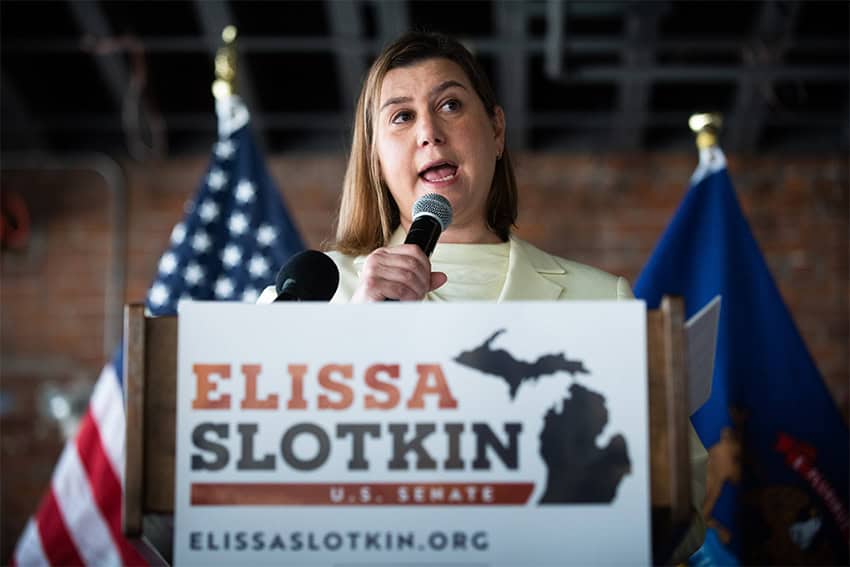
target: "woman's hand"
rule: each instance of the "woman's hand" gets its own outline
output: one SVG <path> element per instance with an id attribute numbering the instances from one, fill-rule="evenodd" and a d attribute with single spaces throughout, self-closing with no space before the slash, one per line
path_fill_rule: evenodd
<path id="1" fill-rule="evenodd" d="M 446 274 L 441 272 L 431 272 L 430 260 L 418 246 L 411 244 L 405 244 L 399 246 L 378 248 L 367 257 L 360 278 L 360 282 L 351 299 L 352 303 L 376 302 L 388 299 L 407 301 L 421 301 L 427 293 L 445 284 L 447 280 Z"/>

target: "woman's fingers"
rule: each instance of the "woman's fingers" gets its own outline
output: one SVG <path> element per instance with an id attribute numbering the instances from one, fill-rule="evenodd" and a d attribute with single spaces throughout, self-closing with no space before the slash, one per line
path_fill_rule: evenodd
<path id="1" fill-rule="evenodd" d="M 447 282 L 447 275 L 443 272 L 432 272 L 430 275 L 430 284 L 429 291 L 433 291 L 443 285 Z"/>
<path id="2" fill-rule="evenodd" d="M 353 302 L 381 301 L 387 299 L 410 300 L 421 300 L 429 290 L 434 289 L 429 260 L 418 246 L 407 244 L 390 248 L 379 248 L 368 256 L 361 273 L 360 285 L 352 298 Z M 437 287 L 445 282 L 437 278 Z"/>

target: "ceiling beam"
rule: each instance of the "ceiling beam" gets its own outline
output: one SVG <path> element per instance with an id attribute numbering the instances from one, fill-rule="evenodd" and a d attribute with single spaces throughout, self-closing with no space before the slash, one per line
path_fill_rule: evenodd
<path id="1" fill-rule="evenodd" d="M 726 121 L 727 127 L 723 142 L 730 150 L 740 152 L 753 151 L 758 144 L 770 106 L 776 106 L 775 93 L 773 89 L 773 77 L 754 74 L 743 74 L 739 79 L 737 91 L 731 114 Z M 800 6 L 796 1 L 783 1 L 771 0 L 763 3 L 750 44 L 743 49 L 743 67 L 755 71 L 767 65 L 779 67 L 790 44 Z"/>
<path id="2" fill-rule="evenodd" d="M 720 82 L 727 83 L 749 79 L 764 81 L 787 80 L 807 80 L 847 83 L 847 68 L 843 65 L 782 65 L 776 64 L 753 68 L 736 65 L 718 66 L 709 65 L 695 66 L 684 65 L 656 66 L 646 69 L 625 69 L 615 65 L 608 65 L 574 69 L 562 80 L 566 83 L 592 83 L 623 80 L 625 78 L 644 75 L 652 79 L 667 82 Z"/>
<path id="3" fill-rule="evenodd" d="M 665 2 L 630 2 L 624 14 L 627 46 L 622 53 L 624 66 L 630 73 L 624 75 L 619 83 L 618 100 L 618 121 L 611 140 L 612 146 L 624 150 L 638 150 L 642 144 L 642 136 L 648 116 L 652 83 L 645 70 L 655 65 L 655 52 L 659 21 L 669 8 L 669 4 Z"/>
<path id="4" fill-rule="evenodd" d="M 386 45 L 408 30 L 410 25 L 410 19 L 407 2 L 396 0 L 374 0 L 373 4 L 376 11 L 379 34 L 380 39 L 377 44 L 373 46 L 373 50 L 376 54 Z"/>
<path id="5" fill-rule="evenodd" d="M 521 151 L 528 147 L 529 137 L 527 118 L 528 112 L 528 92 L 529 76 L 525 44 L 526 25 L 525 3 L 511 0 L 498 0 L 495 4 L 495 28 L 501 40 L 514 44 L 518 48 L 511 50 L 504 50 L 499 53 L 498 68 L 498 85 L 506 116 L 507 134 L 510 148 Z"/>
<path id="6" fill-rule="evenodd" d="M 124 58 L 123 52 L 119 51 L 108 53 L 97 53 L 93 55 L 98 71 L 106 86 L 110 96 L 115 103 L 119 112 L 123 109 L 125 98 L 130 81 L 130 73 Z M 110 26 L 98 3 L 94 2 L 83 2 L 68 0 L 68 5 L 82 33 L 97 40 L 110 39 L 114 37 Z M 73 52 L 79 52 L 80 46 L 78 41 Z"/>
<path id="7" fill-rule="evenodd" d="M 228 0 L 195 0 L 196 13 L 200 22 L 204 41 L 213 63 L 217 52 L 223 43 L 221 35 L 224 28 L 229 25 L 236 25 Z M 241 50 L 241 41 L 237 35 L 236 46 L 236 91 L 245 103 L 251 116 L 252 129 L 261 148 L 267 149 L 267 141 L 264 133 L 265 129 L 262 123 L 262 111 L 256 94 L 255 83 L 250 69 Z M 214 74 L 210 72 L 210 85 L 214 78 Z"/>
<path id="8" fill-rule="evenodd" d="M 566 13 L 563 0 L 547 0 L 546 9 L 546 28 L 544 58 L 544 69 L 547 77 L 554 80 L 558 80 L 562 74 L 564 42 L 566 35 Z"/>
<path id="9" fill-rule="evenodd" d="M 253 36 L 239 38 L 240 53 L 317 52 L 327 53 L 337 48 L 324 37 L 316 36 L 289 37 L 276 36 Z M 658 39 L 656 44 L 657 52 L 694 52 L 706 55 L 726 55 L 740 53 L 741 44 L 739 39 L 700 38 L 696 39 Z M 63 54 L 80 52 L 79 40 L 50 38 L 28 39 L 4 38 L 3 49 L 4 55 L 20 53 L 50 53 Z M 136 38 L 147 52 L 203 53 L 209 51 L 206 38 L 191 36 L 141 36 Z M 627 43 L 623 39 L 611 37 L 562 37 L 561 42 L 565 51 L 578 54 L 600 54 L 621 53 Z M 811 55 L 834 55 L 847 50 L 847 42 L 843 40 L 807 38 L 796 41 L 793 46 L 797 52 L 805 52 Z M 474 40 L 477 53 L 497 54 L 518 49 L 520 45 L 502 40 L 481 37 Z M 382 47 L 384 40 L 361 39 L 357 41 L 344 42 L 345 50 L 375 53 Z M 542 39 L 527 37 L 522 43 L 528 54 L 544 54 L 549 46 L 547 37 Z M 379 22 L 382 14 L 399 12 L 405 5 L 399 2 L 382 2 L 377 5 Z M 401 25 L 391 25 L 393 29 L 407 29 Z M 398 35 L 390 33 L 387 37 L 393 39 Z"/>
<path id="10" fill-rule="evenodd" d="M 347 115 L 351 115 L 354 111 L 360 88 L 360 83 L 366 72 L 366 63 L 361 50 L 353 50 L 346 48 L 349 44 L 359 42 L 363 35 L 363 26 L 361 20 L 360 2 L 356 0 L 348 1 L 330 1 L 325 4 L 329 21 L 336 60 L 337 71 L 336 75 L 339 79 L 339 94 L 341 106 Z"/>

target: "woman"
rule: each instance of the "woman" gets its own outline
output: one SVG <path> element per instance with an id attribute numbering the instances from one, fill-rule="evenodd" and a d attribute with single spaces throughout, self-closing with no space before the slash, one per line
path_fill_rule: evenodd
<path id="1" fill-rule="evenodd" d="M 330 255 L 340 270 L 340 285 L 331 302 L 375 302 L 389 299 L 406 301 L 620 299 L 633 297 L 625 279 L 546 253 L 510 234 L 517 215 L 517 187 L 505 136 L 505 116 L 487 79 L 472 56 L 462 45 L 447 36 L 414 32 L 403 35 L 382 52 L 370 69 L 358 100 L 352 143 L 337 226 L 335 249 Z M 403 243 L 411 222 L 413 202 L 426 193 L 438 193 L 450 201 L 454 215 L 451 225 L 442 233 L 430 260 L 417 246 Z M 701 544 L 705 529 L 700 513 L 704 489 L 706 452 L 691 429 L 695 509 L 693 527 L 672 558 L 682 561 Z M 266 289 L 259 302 L 274 300 L 274 288 Z"/>
<path id="2" fill-rule="evenodd" d="M 389 299 L 425 300 L 610 299 L 632 297 L 627 281 L 583 265 L 552 256 L 509 234 L 517 216 L 517 188 L 510 156 L 505 143 L 505 117 L 483 72 L 466 48 L 450 38 L 438 34 L 408 33 L 386 48 L 371 67 L 358 102 L 351 153 L 345 178 L 333 258 L 340 269 L 341 281 L 334 302 L 365 302 Z M 437 193 L 447 198 L 453 207 L 453 220 L 429 260 L 416 245 L 402 245 L 411 221 L 412 204 L 425 193 Z"/>

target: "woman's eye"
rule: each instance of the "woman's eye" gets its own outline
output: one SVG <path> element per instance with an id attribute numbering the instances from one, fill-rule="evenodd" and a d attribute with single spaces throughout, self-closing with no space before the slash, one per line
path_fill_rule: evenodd
<path id="1" fill-rule="evenodd" d="M 412 118 L 412 113 L 407 111 L 400 111 L 392 117 L 391 122 L 395 124 L 400 124 L 406 122 Z"/>
<path id="2" fill-rule="evenodd" d="M 455 99 L 450 99 L 443 103 L 442 108 L 448 111 L 455 111 L 461 108 L 461 102 Z"/>

